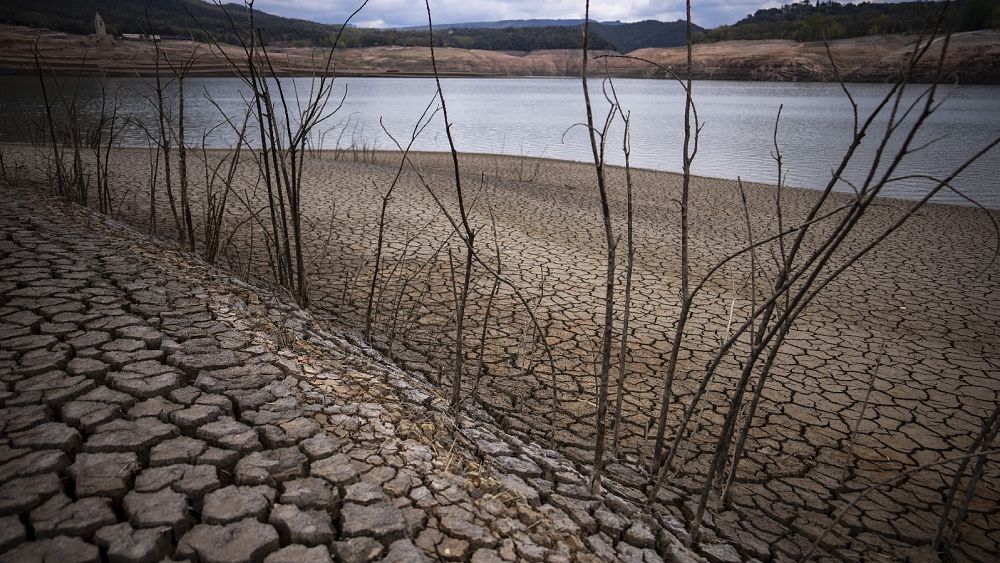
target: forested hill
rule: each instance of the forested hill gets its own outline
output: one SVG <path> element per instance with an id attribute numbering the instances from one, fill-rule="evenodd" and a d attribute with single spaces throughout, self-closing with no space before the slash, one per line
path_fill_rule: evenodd
<path id="1" fill-rule="evenodd" d="M 804 0 L 777 8 L 761 9 L 732 25 L 722 26 L 705 32 L 702 36 L 703 41 L 782 39 L 810 41 L 888 34 L 917 34 L 929 31 L 945 6 L 945 2 L 849 3 Z M 957 32 L 1000 27 L 1000 0 L 956 0 L 947 5 L 942 23 L 942 31 Z"/>
<path id="2" fill-rule="evenodd" d="M 110 34 L 153 32 L 162 35 L 190 35 L 199 40 L 207 40 L 210 34 L 223 43 L 238 44 L 238 38 L 233 29 L 233 22 L 240 31 L 246 29 L 247 11 L 243 4 L 229 3 L 224 8 L 199 0 L 36 0 L 1 0 L 0 5 L 0 24 L 19 25 L 78 34 L 93 33 L 95 12 L 100 14 Z M 580 23 L 565 20 L 532 21 L 520 27 L 514 21 L 500 27 L 481 25 L 465 28 L 443 25 L 435 35 L 435 46 L 498 51 L 531 51 L 549 49 L 579 49 L 582 43 Z M 679 46 L 685 41 L 685 22 L 644 21 L 635 23 L 606 22 L 592 24 L 592 49 L 626 52 L 641 48 Z M 329 25 L 277 16 L 255 11 L 255 22 L 269 44 L 293 46 L 329 46 L 340 29 L 340 25 Z M 427 46 L 427 31 L 420 29 L 368 29 L 349 27 L 341 38 L 343 47 L 404 46 Z"/>
<path id="3" fill-rule="evenodd" d="M 591 22 L 592 46 L 604 42 L 610 44 L 615 50 L 624 53 L 643 48 L 665 48 L 681 46 L 686 43 L 686 25 L 685 21 L 664 22 L 653 20 L 645 20 L 640 22 L 627 23 L 612 21 Z M 537 32 L 543 28 L 545 33 L 550 33 L 557 28 L 572 29 L 579 39 L 579 29 L 585 20 L 534 20 L 504 20 L 489 22 L 472 22 L 435 25 L 435 29 L 446 29 L 453 33 L 466 34 L 473 30 L 507 30 L 516 29 L 523 32 Z M 693 35 L 697 38 L 705 30 L 697 25 L 693 25 Z M 426 31 L 426 27 L 414 27 L 404 28 L 405 31 Z"/>

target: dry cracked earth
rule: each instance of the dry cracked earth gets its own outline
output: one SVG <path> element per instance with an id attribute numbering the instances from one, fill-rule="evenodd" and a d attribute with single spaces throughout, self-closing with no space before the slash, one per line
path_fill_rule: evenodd
<path id="1" fill-rule="evenodd" d="M 990 262 L 993 227 L 988 214 L 972 208 L 929 206 L 865 259 L 844 272 L 806 312 L 791 333 L 766 384 L 729 506 L 713 506 L 699 555 L 711 560 L 797 560 L 823 535 L 813 558 L 833 560 L 937 560 L 928 544 L 957 463 L 943 463 L 868 494 L 835 523 L 834 515 L 870 484 L 966 450 L 1000 397 L 997 266 Z M 521 301 L 503 285 L 490 306 L 491 275 L 477 267 L 467 322 L 466 390 L 481 378 L 471 410 L 497 421 L 498 433 L 558 450 L 568 465 L 585 473 L 593 455 L 595 377 L 603 286 L 603 243 L 592 168 L 570 163 L 463 154 L 481 253 L 491 258 L 499 250 L 503 270 L 531 304 L 556 361 L 553 375 Z M 429 384 L 427 394 L 448 395 L 452 362 L 454 305 L 451 264 L 462 265 L 461 248 L 415 172 L 406 170 L 390 204 L 385 253 L 375 294 L 375 349 Z M 611 490 L 637 501 L 649 455 L 649 427 L 658 405 L 664 363 L 678 309 L 677 175 L 639 170 L 635 174 L 636 271 L 626 370 L 621 453 L 609 469 Z M 308 159 L 304 195 L 313 315 L 356 327 L 362 319 L 371 276 L 380 199 L 397 171 L 398 157 L 384 154 L 358 162 L 349 153 Z M 706 284 L 688 325 L 675 392 L 681 405 L 689 402 L 700 373 L 733 323 L 747 317 L 752 297 L 750 259 L 733 261 Z M 658 529 L 685 538 L 678 524 L 691 515 L 690 493 L 697 490 L 742 361 L 738 351 L 727 357 L 698 414 L 697 432 L 685 445 L 683 462 L 661 499 Z M 739 194 L 732 182 L 696 178 L 693 193 L 692 270 L 696 278 L 748 239 Z M 1000 470 L 988 463 L 953 555 L 960 561 L 990 561 L 1000 549 Z M 115 156 L 119 215 L 146 228 L 148 159 L 142 151 L 118 151 Z M 241 221 L 247 208 L 238 202 L 230 206 L 232 237 L 221 261 L 244 277 L 267 277 L 268 268 L 260 233 Z M 746 194 L 755 238 L 775 232 L 774 189 L 751 184 Z M 455 209 L 451 173 L 442 155 L 418 155 L 420 174 L 450 210 Z M 849 243 L 858 246 L 898 217 L 908 203 L 884 199 Z M 802 216 L 813 201 L 807 190 L 784 191 L 785 222 Z M 623 173 L 611 170 L 613 212 L 619 232 L 624 221 Z M 557 493 L 586 503 L 567 520 L 588 532 L 598 510 L 588 499 Z M 248 169 L 238 189 L 240 199 L 259 203 L 263 189 Z M 22 162 L 42 161 L 24 146 L 7 149 Z M 534 482 L 534 472 L 519 476 L 544 499 L 552 490 Z M 774 251 L 759 264 L 762 281 L 774 274 Z M 169 207 L 159 201 L 160 233 L 169 232 Z M 487 344 L 480 362 L 478 343 L 488 307 Z M 42 180 L 40 168 L 25 164 L 20 174 Z M 822 230 L 805 240 L 806 248 L 822 243 Z M 593 535 L 582 534 L 584 548 L 594 551 Z M 205 188 L 195 187 L 196 210 Z M 656 541 L 661 556 L 671 541 Z M 672 428 L 680 415 L 675 407 L 669 419 Z M 597 532 L 618 539 L 598 522 Z"/>
<path id="2" fill-rule="evenodd" d="M 447 432 L 446 404 L 425 381 L 409 376 L 373 352 L 339 334 L 324 330 L 308 315 L 269 294 L 233 280 L 80 208 L 9 190 L 0 208 L 0 561 L 127 562 L 182 560 L 204 562 L 422 561 L 427 560 L 514 561 L 624 560 L 633 561 L 697 561 L 663 526 L 680 527 L 665 506 L 641 517 L 635 495 L 591 496 L 582 477 L 565 458 L 502 432 L 479 410 L 459 422 L 459 430 Z M 718 543 L 706 549 L 735 556 L 734 546 Z"/>

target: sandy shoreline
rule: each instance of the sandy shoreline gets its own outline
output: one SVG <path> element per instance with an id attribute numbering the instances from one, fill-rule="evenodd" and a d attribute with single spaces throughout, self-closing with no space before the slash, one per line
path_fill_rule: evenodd
<path id="1" fill-rule="evenodd" d="M 825 508 L 852 488 L 967 447 L 980 421 L 1000 397 L 1000 296 L 997 265 L 988 268 L 995 234 L 987 213 L 970 207 L 931 203 L 863 261 L 846 271 L 802 317 L 780 356 L 753 428 L 743 483 L 732 499 L 738 513 L 754 517 L 741 524 L 746 533 L 794 557 L 812 526 L 826 518 Z M 483 229 L 482 244 L 492 250 L 490 211 L 495 214 L 504 269 L 534 301 L 556 356 L 560 406 L 556 443 L 572 458 L 585 459 L 593 428 L 594 358 L 600 314 L 603 247 L 593 170 L 585 164 L 544 159 L 465 154 L 460 158 L 474 208 L 473 226 Z M 393 198 L 376 319 L 381 334 L 397 336 L 392 344 L 382 340 L 400 365 L 435 379 L 448 372 L 453 304 L 449 279 L 446 223 L 414 173 L 405 172 Z M 370 275 L 380 191 L 388 187 L 399 163 L 396 153 L 377 153 L 358 163 L 347 153 L 327 152 L 306 160 L 304 194 L 313 310 L 342 322 L 358 323 Z M 637 253 L 623 441 L 630 459 L 640 459 L 648 444 L 642 438 L 659 391 L 659 375 L 678 306 L 678 174 L 634 169 Z M 549 374 L 536 366 L 540 352 L 511 293 L 501 291 L 490 325 L 481 400 L 510 427 L 542 436 L 549 413 Z M 933 534 L 934 511 L 950 469 L 920 474 L 846 521 L 829 552 L 841 558 L 877 552 L 899 555 Z M 734 261 L 713 278 L 697 302 L 683 356 L 677 391 L 685 402 L 698 374 L 727 330 L 727 318 L 745 316 L 751 302 L 748 259 Z M 747 233 L 738 190 L 734 181 L 695 177 L 692 186 L 692 270 L 696 279 L 721 257 L 745 244 Z M 149 162 L 144 149 L 125 149 L 113 154 L 114 183 L 124 219 L 143 225 L 146 220 Z M 236 270 L 263 275 L 259 233 L 252 237 L 239 202 L 233 202 L 227 224 L 233 233 L 229 259 Z M 998 516 L 985 503 L 972 513 L 963 554 L 972 560 L 997 550 Z M 421 153 L 413 155 L 424 177 L 449 208 L 455 208 L 448 154 Z M 752 226 L 758 238 L 776 230 L 773 186 L 745 184 Z M 848 243 L 856 247 L 889 225 L 912 201 L 884 199 Z M 702 421 L 707 429 L 716 428 L 739 362 L 734 356 L 711 387 Z M 41 159 L 29 145 L 3 145 L 7 166 L 19 161 L 21 179 L 43 182 Z M 782 195 L 786 224 L 804 216 L 819 192 L 786 187 Z M 490 277 L 477 270 L 469 314 L 470 332 L 478 334 L 491 284 Z M 624 226 L 623 172 L 609 167 L 616 232 Z M 201 163 L 191 161 L 196 214 L 201 207 Z M 1000 494 L 1000 474 L 988 467 L 983 497 Z M 238 191 L 252 202 L 255 173 L 247 165 Z M 851 468 L 848 489 L 837 492 L 830 480 L 844 466 Z M 876 365 L 880 365 L 872 399 L 863 413 L 860 405 Z M 159 199 L 160 234 L 169 232 L 169 208 Z M 864 421 L 852 451 L 848 451 L 849 434 L 860 418 Z M 704 457 L 694 451 L 686 468 L 696 475 Z M 849 194 L 833 194 L 831 206 L 848 200 Z M 809 236 L 806 248 L 819 244 L 821 236 Z M 257 247 L 255 258 L 246 256 L 251 243 Z M 226 151 L 212 151 L 209 158 L 221 158 Z"/>

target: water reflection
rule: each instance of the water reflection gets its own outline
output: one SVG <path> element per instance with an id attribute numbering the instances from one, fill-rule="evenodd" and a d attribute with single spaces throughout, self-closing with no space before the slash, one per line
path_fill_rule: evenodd
<path id="1" fill-rule="evenodd" d="M 704 126 L 694 172 L 702 175 L 774 183 L 777 177 L 773 136 L 778 107 L 783 107 L 777 134 L 787 185 L 816 188 L 826 184 L 852 138 L 853 121 L 850 104 L 838 85 L 741 82 L 696 82 L 694 89 L 699 115 Z M 584 129 L 574 126 L 585 118 L 579 80 L 551 78 L 443 79 L 457 145 L 461 151 L 534 156 L 586 161 L 590 155 Z M 435 92 L 432 79 L 396 78 L 340 78 L 334 88 L 331 109 L 346 92 L 343 108 L 317 129 L 311 143 L 326 148 L 361 146 L 388 149 L 394 146 L 379 125 L 380 118 L 392 135 L 405 140 Z M 1000 134 L 1000 86 L 958 86 L 944 89 L 947 99 L 913 144 L 934 143 L 905 160 L 893 176 L 944 176 Z M 680 169 L 684 94 L 675 82 L 622 79 L 615 83 L 621 102 L 632 115 L 632 162 L 637 167 L 676 171 Z M 248 89 L 235 78 L 190 78 L 186 84 L 187 142 L 215 147 L 231 147 L 237 137 L 230 126 L 220 126 L 223 113 L 237 121 L 243 114 Z M 6 140 L 29 140 L 40 124 L 44 112 L 37 77 L 1 77 L 0 82 L 0 137 Z M 962 174 L 954 186 L 986 206 L 1000 209 L 1000 159 L 996 150 Z M 156 124 L 151 79 L 108 79 L 103 87 L 120 95 L 123 112 L 152 129 Z M 69 103 L 74 91 L 84 120 L 98 117 L 101 84 L 93 79 L 65 79 L 58 94 Z M 865 178 L 887 118 L 881 118 L 837 189 L 848 191 Z M 858 84 L 849 86 L 864 115 L 876 106 L 889 85 Z M 447 150 L 447 143 L 440 120 L 435 121 L 413 146 L 418 150 Z M 911 178 L 893 183 L 884 193 L 913 199 L 924 194 L 930 181 Z M 124 145 L 147 146 L 147 136 L 141 127 L 129 127 L 122 137 Z M 620 147 L 621 123 L 611 130 L 617 138 L 609 144 L 609 161 L 623 163 Z M 285 92 L 308 95 L 310 79 L 287 80 Z M 936 201 L 964 203 L 956 194 L 942 193 Z M 606 107 L 598 80 L 593 82 L 595 100 Z M 923 87 L 910 86 L 905 100 L 913 101 Z M 176 86 L 170 86 L 170 97 L 176 97 Z"/>

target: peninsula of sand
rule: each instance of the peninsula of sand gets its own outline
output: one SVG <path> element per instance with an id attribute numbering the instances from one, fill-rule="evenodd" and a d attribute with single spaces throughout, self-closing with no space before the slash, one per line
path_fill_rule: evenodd
<path id="1" fill-rule="evenodd" d="M 930 203 L 827 286 L 792 327 L 761 390 L 742 465 L 725 504 L 712 504 L 696 554 L 678 553 L 704 471 L 742 365 L 741 350 L 727 355 L 707 389 L 687 446 L 648 520 L 628 521 L 643 502 L 662 376 L 679 310 L 679 174 L 632 169 L 635 249 L 620 445 L 605 474 L 614 501 L 594 497 L 579 481 L 593 461 L 594 418 L 606 256 L 593 166 L 553 160 L 460 154 L 466 201 L 480 251 L 509 283 L 501 284 L 485 268 L 473 268 L 465 317 L 468 409 L 465 432 L 475 437 L 487 424 L 508 441 L 477 440 L 466 461 L 451 463 L 451 437 L 433 446 L 437 476 L 400 483 L 415 450 L 379 433 L 379 397 L 352 399 L 373 380 L 320 375 L 309 364 L 288 368 L 283 353 L 267 357 L 269 381 L 284 379 L 307 413 L 341 441 L 368 440 L 342 453 L 368 474 L 340 485 L 341 507 L 324 546 L 378 557 L 413 548 L 431 557 L 488 559 L 556 560 L 586 551 L 603 559 L 797 560 L 806 555 L 834 560 L 931 560 L 942 505 L 961 463 L 948 460 L 969 450 L 1000 399 L 1000 276 L 996 260 L 998 211 Z M 151 253 L 131 238 L 154 231 L 161 240 L 175 241 L 173 214 L 147 149 L 113 149 L 110 160 L 111 216 L 135 229 L 118 236 L 114 221 L 98 229 L 123 243 L 85 242 L 93 226 L 61 226 L 73 214 L 30 203 L 52 188 L 45 146 L 2 145 L 4 169 L 2 336 L 5 412 L 19 400 L 24 358 L 37 353 L 10 348 L 20 323 L 50 350 L 108 330 L 148 348 L 163 350 L 202 393 L 231 394 L 220 364 L 200 367 L 184 354 L 204 340 L 198 330 L 215 334 L 231 354 L 264 354 L 307 328 L 297 317 L 270 314 L 268 328 L 271 345 L 241 340 L 210 323 L 241 317 L 245 304 L 175 279 L 189 266 L 138 266 L 122 251 Z M 312 321 L 360 342 L 370 297 L 374 355 L 396 365 L 378 381 L 413 381 L 395 390 L 410 398 L 405 422 L 393 419 L 397 432 L 452 436 L 440 414 L 454 365 L 455 313 L 465 247 L 441 209 L 457 209 L 450 155 L 419 153 L 404 167 L 397 152 L 309 152 L 305 157 L 301 204 Z M 691 184 L 690 276 L 697 280 L 749 240 L 765 238 L 805 217 L 819 191 L 784 188 L 777 217 L 775 187 L 696 177 Z M 690 402 L 721 341 L 752 312 L 758 288 L 770 282 L 781 261 L 774 249 L 730 260 L 707 279 L 690 314 L 674 387 L 678 406 Z M 267 285 L 271 280 L 265 191 L 256 165 L 248 158 L 234 170 L 215 266 L 246 282 Z M 242 523 L 271 522 L 281 534 L 271 550 L 303 543 L 282 532 L 297 500 L 288 487 L 328 487 L 300 470 L 308 460 L 315 477 L 319 456 L 303 445 L 304 458 L 285 469 L 283 433 L 258 427 L 265 450 L 236 464 L 235 481 L 219 483 L 248 503 L 250 485 L 283 488 Z M 26 291 L 48 278 L 55 294 L 74 288 L 98 296 L 127 291 L 133 316 L 160 315 L 158 346 L 118 325 L 58 328 L 60 307 Z M 988 560 L 1000 550 L 1000 466 L 985 463 L 951 550 L 958 561 Z M 199 211 L 218 204 L 217 166 L 231 151 L 200 151 L 189 158 L 189 194 L 199 234 L 205 226 Z M 892 225 L 916 202 L 880 198 L 834 260 L 841 260 Z M 209 499 L 217 492 L 190 500 L 198 533 L 174 529 L 179 555 L 214 549 L 215 527 L 243 519 L 211 521 Z M 148 411 L 185 435 L 191 409 L 214 402 L 172 389 L 157 402 L 182 403 L 176 412 Z M 250 431 L 276 416 L 260 403 L 244 406 L 237 400 L 217 419 Z M 67 464 L 72 472 L 97 453 L 103 426 L 84 423 Z M 804 252 L 817 248 L 854 194 L 833 194 L 823 210 L 830 213 L 802 243 Z M 609 167 L 610 210 L 617 234 L 626 224 L 625 170 Z M 454 473 L 467 480 L 494 479 L 508 488 L 485 488 L 445 510 Z M 354 531 L 351 508 L 377 520 L 376 510 L 403 510 L 396 528 Z M 146 494 L 138 479 L 120 489 L 131 526 L 142 530 L 147 515 L 128 499 Z M 25 447 L 33 424 L 13 425 L 4 414 L 4 456 Z M 94 377 L 114 389 L 133 376 L 116 363 Z M 399 175 L 387 204 L 378 276 L 373 278 L 383 197 Z M 226 448 L 213 433 L 218 422 L 194 431 L 200 447 Z M 87 532 L 81 538 L 108 546 L 113 534 Z M 90 279 L 90 261 L 100 261 L 110 273 Z M 41 540 L 33 511 L 21 519 Z M 372 364 L 336 359 L 364 373 Z M 621 299 L 626 268 L 620 267 L 616 298 Z M 74 304 L 76 324 L 93 322 Z M 671 410 L 668 425 L 676 429 L 682 410 Z M 37 414 L 70 425 L 66 414 Z M 162 430 L 172 449 L 183 439 Z M 619 239 L 618 264 L 625 264 L 624 239 Z M 174 325 L 187 315 L 200 322 Z M 66 260 L 81 260 L 69 273 Z M 165 286 L 169 300 L 155 297 Z"/>

